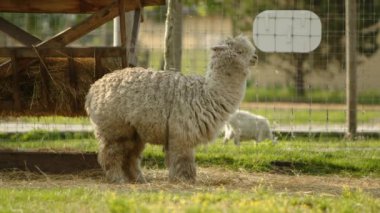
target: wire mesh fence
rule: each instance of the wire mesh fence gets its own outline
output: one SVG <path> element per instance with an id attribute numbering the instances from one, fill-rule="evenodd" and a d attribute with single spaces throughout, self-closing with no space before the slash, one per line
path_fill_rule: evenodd
<path id="1" fill-rule="evenodd" d="M 204 75 L 208 67 L 210 48 L 222 39 L 232 35 L 244 34 L 253 39 L 253 21 L 258 14 L 267 10 L 310 10 L 320 18 L 322 26 L 321 43 L 315 50 L 309 53 L 269 53 L 258 50 L 259 64 L 253 68 L 247 83 L 246 96 L 240 108 L 267 117 L 274 132 L 291 133 L 298 132 L 310 135 L 316 133 L 342 133 L 346 131 L 345 121 L 346 117 L 345 97 L 345 36 L 344 1 L 286 0 L 254 1 L 209 0 L 205 1 L 183 1 L 182 59 L 181 71 L 186 75 Z M 380 133 L 380 73 L 378 68 L 380 64 L 379 36 L 380 22 L 380 2 L 376 0 L 359 0 L 357 6 L 358 48 L 357 52 L 358 78 L 358 132 L 376 134 Z M 144 11 L 144 21 L 140 27 L 138 42 L 138 66 L 149 67 L 159 70 L 163 69 L 163 65 L 166 7 L 147 7 Z M 0 132 L 26 132 L 37 129 L 54 130 L 73 132 L 92 131 L 90 124 L 86 117 L 62 117 L 53 115 L 46 117 L 1 117 Z M 58 14 L 22 14 L 0 13 L 2 17 L 42 39 L 47 38 L 82 20 L 88 15 Z M 69 45 L 76 46 L 113 46 L 113 23 L 110 22 Z M 0 47 L 20 46 L 22 45 L 0 31 Z M 2 91 L 0 99 L 6 98 Z M 120 64 L 119 60 L 115 59 L 113 63 Z M 2 84 L 0 90 L 4 91 L 4 84 Z"/>

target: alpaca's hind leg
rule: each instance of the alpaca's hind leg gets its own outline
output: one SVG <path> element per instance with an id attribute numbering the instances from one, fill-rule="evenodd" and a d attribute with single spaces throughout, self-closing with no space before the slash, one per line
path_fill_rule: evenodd
<path id="1" fill-rule="evenodd" d="M 124 172 L 128 178 L 131 183 L 145 183 L 146 181 L 140 167 L 142 157 L 142 153 L 144 149 L 145 145 L 142 142 L 138 141 L 129 141 L 125 143 L 126 156 L 125 154 L 124 159 L 124 163 L 123 168 Z"/>
<path id="2" fill-rule="evenodd" d="M 167 153 L 169 162 L 169 180 L 172 181 L 182 181 L 195 182 L 196 174 L 195 160 L 195 156 L 194 149 L 192 148 L 186 148 L 182 147 L 178 149 L 170 147 Z"/>
<path id="3" fill-rule="evenodd" d="M 107 180 L 111 182 L 122 183 L 126 182 L 126 178 L 123 171 L 122 166 L 123 168 L 123 161 L 125 153 L 124 152 L 123 144 L 119 142 L 109 142 L 101 139 L 100 144 L 98 156 L 98 161 L 101 166 L 105 172 Z"/>

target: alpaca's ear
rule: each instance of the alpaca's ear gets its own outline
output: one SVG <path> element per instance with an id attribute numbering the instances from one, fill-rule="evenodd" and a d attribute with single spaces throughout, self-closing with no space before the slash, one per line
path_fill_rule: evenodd
<path id="1" fill-rule="evenodd" d="M 226 45 L 218 45 L 211 48 L 213 51 L 222 51 L 228 48 L 227 47 Z"/>

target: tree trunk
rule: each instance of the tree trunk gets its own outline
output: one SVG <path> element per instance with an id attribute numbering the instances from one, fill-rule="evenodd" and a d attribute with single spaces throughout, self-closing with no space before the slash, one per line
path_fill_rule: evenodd
<path id="1" fill-rule="evenodd" d="M 164 66 L 164 70 L 171 70 L 181 72 L 182 44 L 182 4 L 181 0 L 168 0 L 168 6 L 166 22 L 165 39 L 165 53 L 164 57 L 165 59 Z"/>

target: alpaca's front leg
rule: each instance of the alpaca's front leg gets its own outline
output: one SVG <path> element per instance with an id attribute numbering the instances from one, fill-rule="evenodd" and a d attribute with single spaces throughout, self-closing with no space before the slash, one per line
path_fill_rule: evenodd
<path id="1" fill-rule="evenodd" d="M 167 156 L 166 158 L 168 162 L 169 168 L 169 180 L 172 181 L 178 181 L 195 182 L 196 176 L 195 153 L 193 148 L 170 147 L 166 154 Z"/>

